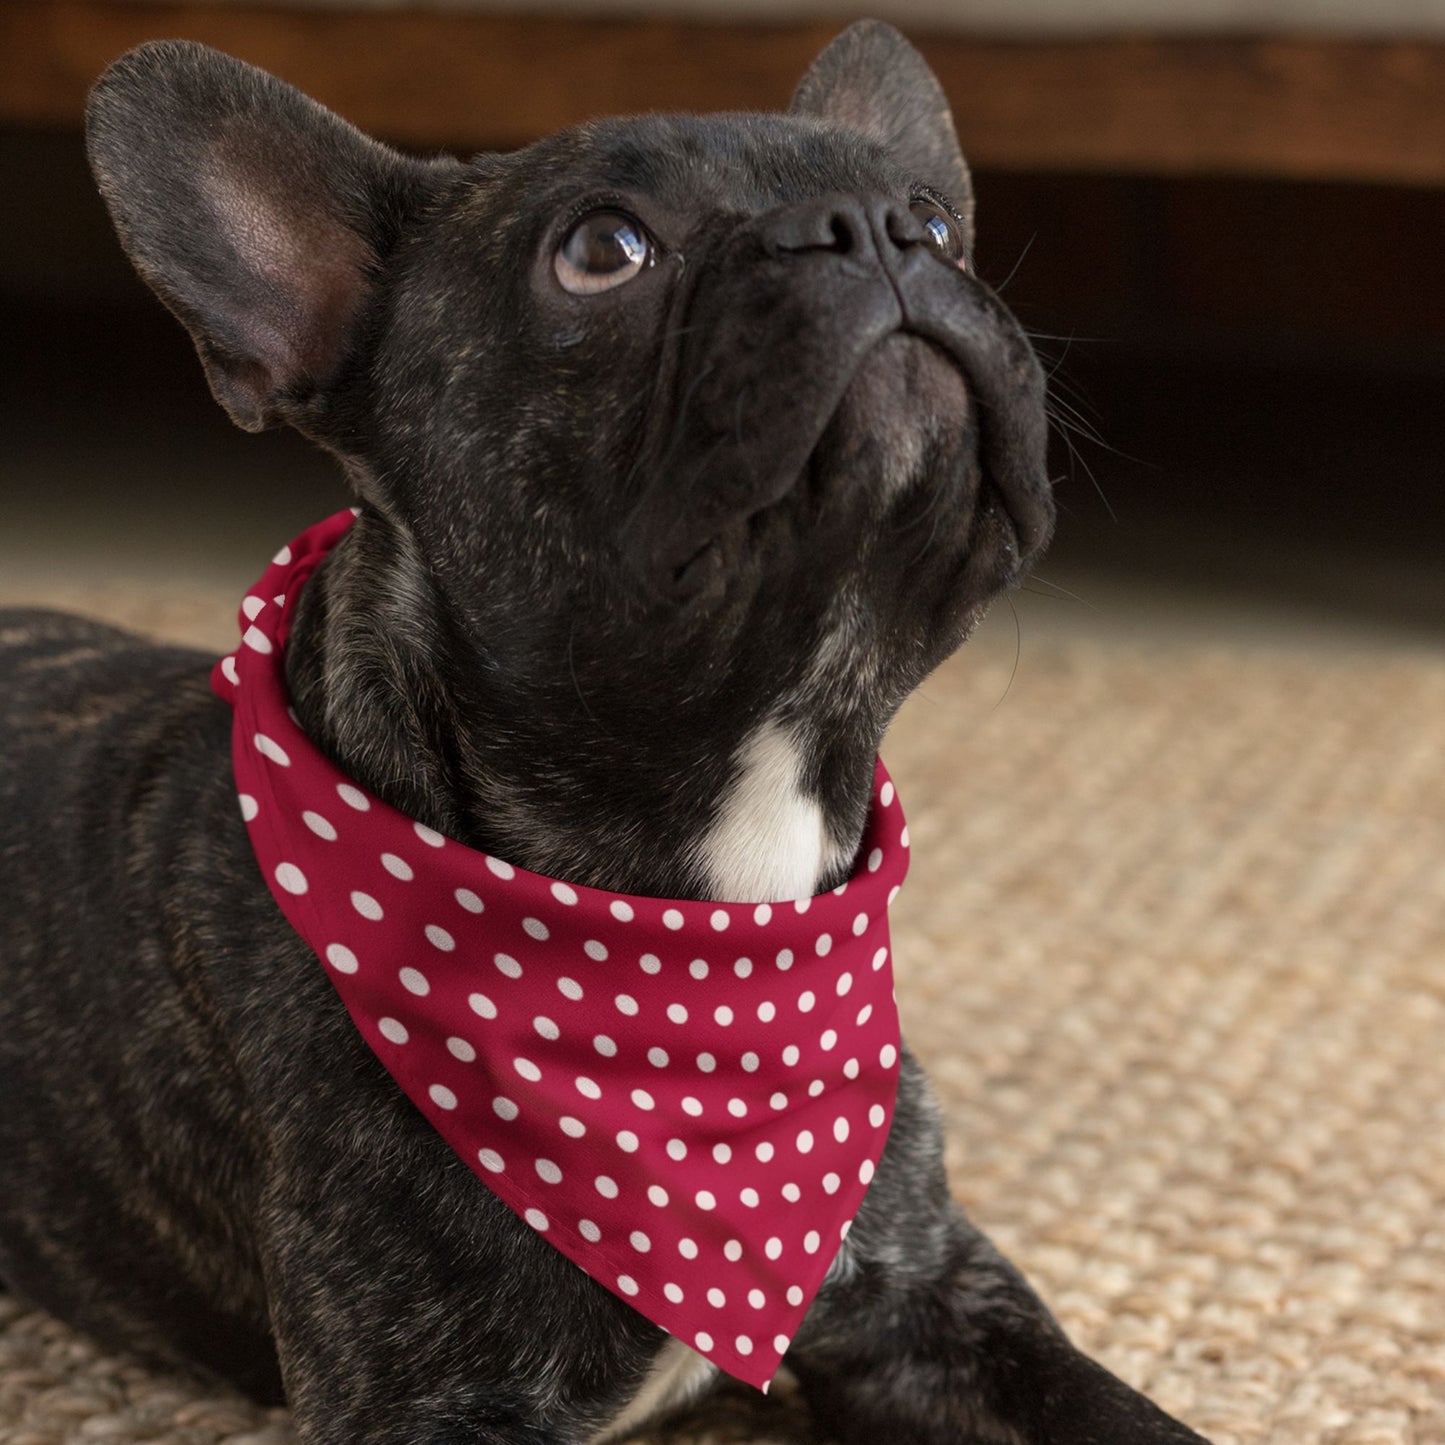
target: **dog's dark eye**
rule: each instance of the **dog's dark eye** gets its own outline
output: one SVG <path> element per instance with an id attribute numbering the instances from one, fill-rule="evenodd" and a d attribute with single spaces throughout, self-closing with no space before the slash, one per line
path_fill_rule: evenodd
<path id="1" fill-rule="evenodd" d="M 951 214 L 940 204 L 926 197 L 921 197 L 912 202 L 910 209 L 925 231 L 929 244 L 936 248 L 941 257 L 962 269 L 966 269 L 964 242 L 961 228 Z"/>
<path id="2" fill-rule="evenodd" d="M 568 231 L 556 253 L 554 267 L 559 283 L 570 293 L 584 295 L 601 292 L 629 281 L 651 262 L 652 243 L 641 224 L 623 212 L 611 210 L 598 210 L 582 218 Z"/>

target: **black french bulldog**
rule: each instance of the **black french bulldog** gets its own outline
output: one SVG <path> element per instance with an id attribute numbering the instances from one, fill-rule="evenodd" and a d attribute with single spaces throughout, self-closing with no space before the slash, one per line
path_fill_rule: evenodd
<path id="1" fill-rule="evenodd" d="M 966 637 L 992 599 L 1019 580 L 1051 530 L 1042 376 L 1020 327 L 971 270 L 971 187 L 940 86 L 896 31 L 868 21 L 846 31 L 811 67 L 786 115 L 658 116 L 585 124 L 510 155 L 417 161 L 376 144 L 277 79 L 193 43 L 149 44 L 118 61 L 96 85 L 88 116 L 91 161 L 127 252 L 193 336 L 216 397 L 245 429 L 287 422 L 337 454 L 361 515 L 305 591 L 286 656 L 299 721 L 355 779 L 435 830 L 541 873 L 633 893 L 726 900 L 785 899 L 834 887 L 851 870 L 883 729 L 907 693 Z M 66 616 L 20 611 L 0 614 L 0 1271 L 11 1289 L 111 1344 L 221 1375 L 260 1399 L 289 1401 L 300 1438 L 315 1445 L 556 1445 L 613 1438 L 712 1385 L 717 1372 L 567 1261 L 488 1192 L 394 1086 L 349 1021 L 322 970 L 269 898 L 238 815 L 229 759 L 230 712 L 208 689 L 210 659 Z M 787 1357 L 821 1433 L 840 1442 L 1162 1445 L 1201 1439 L 1074 1349 L 1029 1287 L 950 1202 L 936 1114 L 918 1065 L 905 1058 L 896 1120 L 863 1210 Z"/>

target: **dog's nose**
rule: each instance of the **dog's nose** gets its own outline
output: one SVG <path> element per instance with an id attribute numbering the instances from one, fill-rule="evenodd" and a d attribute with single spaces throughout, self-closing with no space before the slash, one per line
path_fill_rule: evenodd
<path id="1" fill-rule="evenodd" d="M 820 197 L 777 211 L 765 219 L 760 229 L 761 241 L 770 254 L 779 256 L 815 252 L 860 258 L 874 255 L 883 260 L 891 253 L 903 252 L 927 243 L 927 232 L 907 206 L 890 197 L 835 194 Z"/>

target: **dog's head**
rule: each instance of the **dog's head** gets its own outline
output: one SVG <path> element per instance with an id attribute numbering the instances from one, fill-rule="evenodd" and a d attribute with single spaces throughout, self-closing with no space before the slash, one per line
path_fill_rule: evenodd
<path id="1" fill-rule="evenodd" d="M 277 79 L 200 46 L 168 41 L 121 59 L 96 86 L 88 118 L 91 159 L 122 239 L 141 272 L 192 332 L 216 396 L 244 428 L 289 422 L 341 456 L 364 508 L 353 539 L 416 645 L 446 655 L 461 695 L 484 676 L 491 726 L 523 728 L 526 716 L 615 740 L 689 726 L 714 730 L 723 758 L 767 715 L 823 709 L 867 753 L 903 696 L 948 653 L 1042 547 L 1050 526 L 1042 374 L 1018 325 L 972 269 L 972 191 L 942 91 L 921 57 L 891 27 L 867 21 L 843 33 L 808 70 L 786 115 L 651 116 L 581 125 L 511 154 L 419 161 L 376 144 Z"/>

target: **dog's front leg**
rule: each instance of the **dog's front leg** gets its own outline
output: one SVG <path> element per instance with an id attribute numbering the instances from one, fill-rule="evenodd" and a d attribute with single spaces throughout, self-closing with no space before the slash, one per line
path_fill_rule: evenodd
<path id="1" fill-rule="evenodd" d="M 965 1445 L 1201 1445 L 1201 1438 L 1076 1349 L 1026 1282 L 950 1200 L 941 1162 L 941 1132 L 918 1064 L 906 1055 L 897 1111 L 888 1149 L 845 1246 L 788 1357 L 824 1436 L 845 1445 Z"/>

